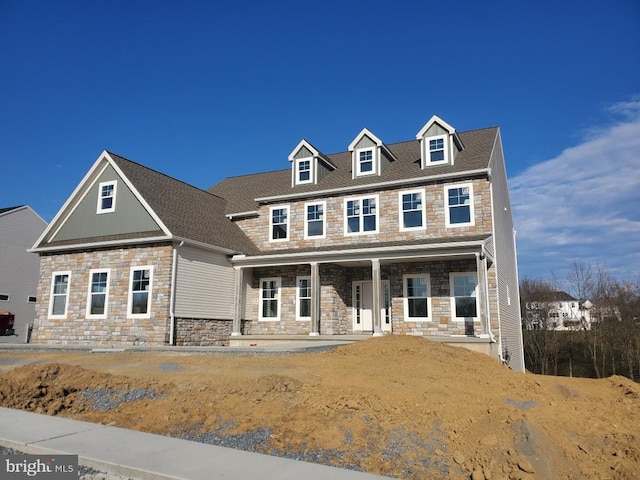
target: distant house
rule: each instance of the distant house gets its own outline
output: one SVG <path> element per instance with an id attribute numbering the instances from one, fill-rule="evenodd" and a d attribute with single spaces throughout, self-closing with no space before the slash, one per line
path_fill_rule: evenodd
<path id="1" fill-rule="evenodd" d="M 39 268 L 39 255 L 27 251 L 45 230 L 47 223 L 27 205 L 7 208 L 0 208 L 0 312 L 9 312 L 15 316 L 14 330 L 23 340 L 28 324 L 34 321 L 37 295 Z"/>
<path id="2" fill-rule="evenodd" d="M 102 153 L 32 249 L 41 255 L 41 285 L 34 341 L 41 343 L 130 344 L 143 337 L 151 345 L 199 345 L 260 343 L 282 339 L 394 333 L 417 335 L 470 348 L 504 360 L 516 370 L 524 371 L 514 230 L 499 128 L 459 132 L 435 115 L 408 141 L 388 145 L 366 128 L 360 131 L 343 153 L 327 155 L 303 139 L 285 160 L 287 169 L 228 178 L 205 192 L 108 151 Z"/>
<path id="3" fill-rule="evenodd" d="M 523 327 L 527 329 L 543 329 L 564 331 L 568 330 L 591 329 L 592 320 L 590 312 L 592 305 L 590 301 L 580 301 L 563 291 L 553 292 L 546 300 L 526 302 L 523 314 Z"/>

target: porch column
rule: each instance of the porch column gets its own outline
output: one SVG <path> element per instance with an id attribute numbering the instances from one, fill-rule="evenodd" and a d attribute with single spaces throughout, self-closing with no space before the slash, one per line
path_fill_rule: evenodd
<path id="1" fill-rule="evenodd" d="M 244 302 L 243 299 L 243 269 L 240 267 L 234 267 L 235 273 L 235 300 L 233 324 L 231 336 L 241 336 L 241 322 Z"/>
<path id="2" fill-rule="evenodd" d="M 478 313 L 481 325 L 481 331 L 483 335 L 488 335 L 490 330 L 488 326 L 488 315 L 487 292 L 486 260 L 483 254 L 476 254 L 477 285 L 477 299 Z"/>
<path id="3" fill-rule="evenodd" d="M 311 329 L 310 336 L 318 336 L 320 328 L 319 322 L 320 318 L 320 291 L 319 270 L 317 262 L 312 262 L 311 264 Z"/>
<path id="4" fill-rule="evenodd" d="M 373 336 L 382 336 L 381 323 L 381 278 L 380 263 L 379 259 L 372 259 L 372 275 L 373 313 Z"/>

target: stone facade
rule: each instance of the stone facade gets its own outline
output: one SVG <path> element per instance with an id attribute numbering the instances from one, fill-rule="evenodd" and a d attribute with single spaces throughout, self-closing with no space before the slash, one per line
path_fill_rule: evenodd
<path id="1" fill-rule="evenodd" d="M 228 320 L 194 319 L 176 318 L 176 345 L 181 346 L 227 346 L 232 329 L 232 321 Z"/>

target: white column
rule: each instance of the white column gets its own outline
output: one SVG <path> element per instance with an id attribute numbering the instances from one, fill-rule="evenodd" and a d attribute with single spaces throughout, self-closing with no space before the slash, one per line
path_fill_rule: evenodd
<path id="1" fill-rule="evenodd" d="M 481 325 L 481 333 L 484 335 L 488 335 L 490 330 L 488 326 L 488 317 L 487 290 L 486 260 L 484 255 L 476 254 L 477 285 L 477 302 L 478 314 Z"/>
<path id="2" fill-rule="evenodd" d="M 379 259 L 372 259 L 372 267 L 373 311 L 373 336 L 382 336 L 381 321 L 381 276 Z"/>
<path id="3" fill-rule="evenodd" d="M 241 322 L 244 302 L 243 293 L 243 269 L 240 267 L 234 267 L 235 271 L 235 302 L 233 323 L 231 336 L 241 336 Z"/>
<path id="4" fill-rule="evenodd" d="M 312 262 L 311 264 L 311 329 L 310 336 L 318 336 L 320 329 L 320 291 L 319 270 L 317 262 Z"/>

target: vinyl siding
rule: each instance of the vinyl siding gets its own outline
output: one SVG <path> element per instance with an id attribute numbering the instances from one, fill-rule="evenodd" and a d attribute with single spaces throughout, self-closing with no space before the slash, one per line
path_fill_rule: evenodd
<path id="1" fill-rule="evenodd" d="M 192 247 L 184 246 L 178 248 L 175 300 L 175 316 L 187 318 L 233 320 L 234 312 L 234 285 L 235 279 L 234 270 L 227 258 L 223 255 Z"/>

